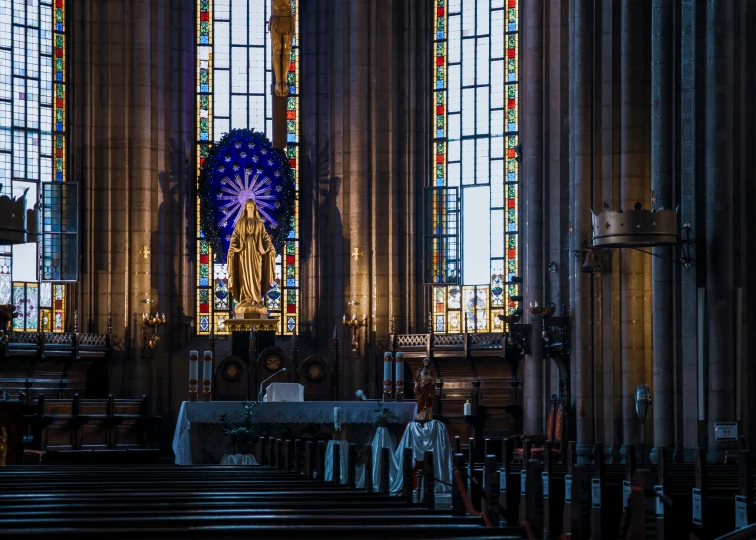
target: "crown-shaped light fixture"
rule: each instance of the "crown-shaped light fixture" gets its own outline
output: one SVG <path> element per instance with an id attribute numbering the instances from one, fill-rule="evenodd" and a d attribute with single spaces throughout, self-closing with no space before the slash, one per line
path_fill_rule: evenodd
<path id="1" fill-rule="evenodd" d="M 626 210 L 612 211 L 605 203 L 603 211 L 597 214 L 592 211 L 592 243 L 594 247 L 609 248 L 624 248 L 651 247 L 680 244 L 676 213 L 672 210 L 643 209 L 642 204 L 637 202 L 632 210 Z"/>

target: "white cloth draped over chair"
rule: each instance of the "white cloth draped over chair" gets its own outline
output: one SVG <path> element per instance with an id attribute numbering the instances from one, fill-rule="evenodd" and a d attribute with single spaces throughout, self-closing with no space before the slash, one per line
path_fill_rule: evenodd
<path id="1" fill-rule="evenodd" d="M 445 426 L 440 421 L 433 420 L 424 423 L 414 422 L 409 423 L 399 444 L 395 445 L 388 430 L 380 427 L 376 431 L 372 444 L 373 464 L 373 489 L 379 492 L 382 467 L 381 452 L 382 448 L 390 448 L 390 490 L 393 495 L 401 492 L 403 487 L 403 480 L 402 475 L 404 456 L 404 448 L 413 448 L 413 457 L 412 466 L 413 470 L 418 461 L 423 461 L 425 451 L 432 451 L 434 455 L 434 477 L 442 482 L 435 482 L 435 493 L 451 493 L 452 471 L 452 456 L 450 440 Z M 342 482 L 346 483 L 346 469 L 348 461 L 345 457 L 345 452 L 348 452 L 348 446 L 344 441 L 342 445 Z M 365 474 L 364 466 L 357 470 L 357 488 L 365 488 Z M 326 469 L 327 479 L 332 478 L 332 470 L 329 477 L 327 460 Z"/>
<path id="2" fill-rule="evenodd" d="M 390 480 L 397 472 L 396 455 L 396 444 L 392 433 L 384 427 L 377 427 L 372 443 L 373 481 L 373 488 L 376 492 L 380 490 L 380 480 L 382 472 L 382 468 L 381 453 L 383 448 L 388 448 L 391 458 Z M 359 468 L 357 475 L 357 488 L 365 488 L 365 469 L 364 464 Z"/>
<path id="3" fill-rule="evenodd" d="M 337 441 L 332 440 L 328 442 L 326 451 L 325 466 L 325 481 L 333 481 L 334 450 L 334 446 L 339 445 L 340 461 L 340 484 L 348 484 L 348 460 L 349 442 L 341 440 Z"/>
<path id="4" fill-rule="evenodd" d="M 425 451 L 433 451 L 435 479 L 440 480 L 435 482 L 435 493 L 446 493 L 451 492 L 451 488 L 452 476 L 452 460 L 451 443 L 445 426 L 437 420 L 432 420 L 424 423 L 414 422 L 409 423 L 401 440 L 396 450 L 392 465 L 395 463 L 396 469 L 392 466 L 391 485 L 391 494 L 401 493 L 403 481 L 402 473 L 404 457 L 403 448 L 413 448 L 412 468 L 414 468 L 417 461 L 423 461 Z"/>

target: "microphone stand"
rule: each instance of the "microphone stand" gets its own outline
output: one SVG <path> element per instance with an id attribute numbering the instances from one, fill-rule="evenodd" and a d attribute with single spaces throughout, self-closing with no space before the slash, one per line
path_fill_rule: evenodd
<path id="1" fill-rule="evenodd" d="M 286 371 L 286 368 L 284 367 L 274 373 L 266 379 L 265 380 L 261 382 L 258 395 L 258 402 L 261 402 L 263 398 L 263 388 L 264 384 L 273 378 L 280 373 Z"/>

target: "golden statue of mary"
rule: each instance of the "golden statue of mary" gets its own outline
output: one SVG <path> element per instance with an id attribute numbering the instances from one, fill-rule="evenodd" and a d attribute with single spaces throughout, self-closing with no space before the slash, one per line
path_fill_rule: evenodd
<path id="1" fill-rule="evenodd" d="M 254 201 L 250 199 L 244 204 L 244 211 L 236 224 L 231 238 L 227 258 L 228 278 L 228 288 L 231 294 L 238 302 L 235 312 L 235 318 L 267 318 L 267 309 L 264 304 L 264 296 L 275 282 L 275 250 Z"/>

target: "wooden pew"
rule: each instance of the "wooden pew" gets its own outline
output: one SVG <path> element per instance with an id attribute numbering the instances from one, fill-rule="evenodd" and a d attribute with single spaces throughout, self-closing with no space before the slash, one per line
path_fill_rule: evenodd
<path id="1" fill-rule="evenodd" d="M 521 481 L 522 461 L 514 462 L 513 452 L 514 448 L 512 439 L 506 438 L 502 441 L 502 455 L 503 457 L 500 470 L 500 486 L 499 503 L 504 521 L 509 525 L 519 524 L 519 508 L 521 488 Z"/>
<path id="2" fill-rule="evenodd" d="M 346 486 L 309 479 L 299 474 L 262 467 L 186 466 L 155 466 L 43 467 L 12 467 L 0 472 L 0 535 L 15 538 L 184 538 L 296 537 L 301 538 L 465 538 L 491 536 L 491 531 L 482 526 L 480 518 L 434 511 L 406 502 L 406 497 L 386 497 L 378 494 L 357 492 Z M 521 528 L 500 529 L 503 538 L 523 538 Z"/>
<path id="3" fill-rule="evenodd" d="M 543 540 L 559 538 L 563 529 L 563 520 L 565 501 L 565 477 L 567 473 L 567 460 L 563 463 L 556 463 L 551 452 L 547 450 L 544 454 L 544 469 L 542 477 L 543 507 Z M 571 460 L 576 457 L 575 452 L 569 453 Z M 548 440 L 545 445 L 548 450 L 552 444 Z"/>

